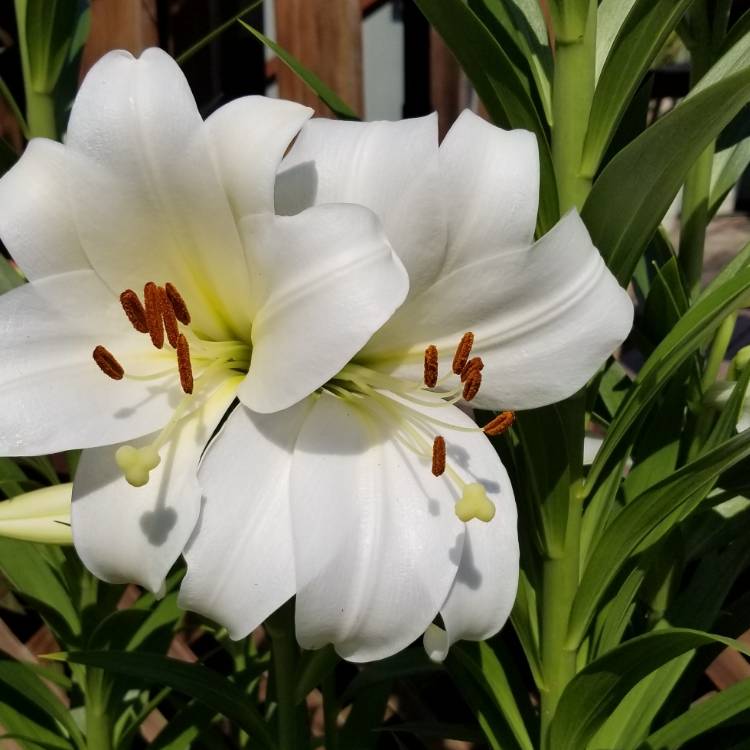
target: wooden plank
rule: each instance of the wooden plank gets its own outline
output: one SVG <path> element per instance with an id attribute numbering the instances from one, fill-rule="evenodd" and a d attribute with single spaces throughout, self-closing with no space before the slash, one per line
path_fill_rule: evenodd
<path id="1" fill-rule="evenodd" d="M 362 11 L 360 0 L 275 0 L 276 34 L 278 43 L 290 52 L 315 73 L 351 107 L 358 113 L 363 113 L 362 44 L 361 15 Z M 284 65 L 279 65 L 276 70 L 280 96 L 314 107 L 319 115 L 330 115 L 329 111 L 297 76 Z"/>
<path id="2" fill-rule="evenodd" d="M 91 0 L 91 32 L 84 51 L 81 72 L 82 77 L 96 61 L 107 52 L 114 49 L 125 49 L 136 55 L 148 47 L 158 45 L 157 18 L 157 0 Z"/>

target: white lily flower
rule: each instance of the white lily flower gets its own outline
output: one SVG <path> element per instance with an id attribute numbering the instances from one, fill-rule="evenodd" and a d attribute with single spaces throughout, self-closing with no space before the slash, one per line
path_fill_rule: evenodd
<path id="1" fill-rule="evenodd" d="M 296 594 L 296 633 L 304 649 L 332 643 L 340 655 L 357 662 L 390 656 L 423 634 L 429 655 L 440 660 L 456 639 L 484 639 L 496 633 L 507 619 L 515 597 L 519 566 L 515 503 L 509 478 L 485 433 L 455 404 L 463 396 L 485 409 L 532 409 L 576 393 L 627 335 L 634 316 L 631 301 L 607 269 L 576 212 L 568 213 L 548 235 L 533 243 L 539 184 L 538 157 L 534 137 L 529 132 L 500 130 L 464 112 L 438 149 L 436 117 L 368 124 L 313 120 L 306 124 L 282 166 L 276 187 L 276 209 L 293 216 L 329 200 L 362 204 L 376 211 L 411 278 L 408 300 L 320 394 L 272 416 L 241 407 L 233 411 L 203 459 L 198 477 L 206 497 L 196 535 L 186 550 L 188 572 L 181 589 L 181 604 L 219 620 L 236 639 L 248 633 L 288 598 Z M 506 411 L 484 428 L 488 434 L 501 432 L 514 417 Z M 253 432 L 250 454 L 240 441 Z M 431 625 L 439 613 L 443 628 Z"/>
<path id="2" fill-rule="evenodd" d="M 274 215 L 274 185 L 277 168 L 289 144 L 312 111 L 302 105 L 259 97 L 242 98 L 220 109 L 204 123 L 180 68 L 164 52 L 151 48 L 138 59 L 125 52 L 111 52 L 95 65 L 81 86 L 71 114 L 65 145 L 41 139 L 32 141 L 17 165 L 0 182 L 0 237 L 31 282 L 0 297 L 0 454 L 18 456 L 84 448 L 73 487 L 72 522 L 75 547 L 88 569 L 109 582 L 135 581 L 156 592 L 194 529 L 202 500 L 195 472 L 203 449 L 236 397 L 258 413 L 286 409 L 321 386 L 345 365 L 404 299 L 409 281 L 372 210 L 352 205 L 320 205 L 291 218 Z M 254 456 L 253 430 L 239 438 L 247 455 Z"/>

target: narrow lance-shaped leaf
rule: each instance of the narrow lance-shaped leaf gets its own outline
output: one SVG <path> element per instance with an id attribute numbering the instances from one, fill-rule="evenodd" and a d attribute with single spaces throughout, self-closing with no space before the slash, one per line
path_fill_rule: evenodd
<path id="1" fill-rule="evenodd" d="M 594 175 L 625 111 L 627 106 L 664 42 L 693 0 L 636 0 L 617 35 L 602 69 L 593 99 L 582 159 L 582 172 L 590 177 Z"/>
<path id="2" fill-rule="evenodd" d="M 750 270 L 743 269 L 694 304 L 656 348 L 642 368 L 612 421 L 607 435 L 593 463 L 586 481 L 586 490 L 590 491 L 620 442 L 625 439 L 636 421 L 653 401 L 672 375 L 693 351 L 698 348 L 722 322 L 726 316 L 745 302 L 750 284 Z"/>
<path id="3" fill-rule="evenodd" d="M 674 628 L 650 633 L 631 640 L 611 651 L 585 667 L 573 678 L 564 691 L 551 724 L 548 748 L 556 750 L 582 750 L 594 734 L 626 694 L 645 677 L 662 665 L 686 652 L 703 645 L 719 643 L 736 649 L 750 656 L 750 647 L 736 640 L 696 630 Z"/>
<path id="4" fill-rule="evenodd" d="M 605 530 L 594 549 L 584 572 L 570 612 L 568 642 L 572 647 L 580 644 L 610 585 L 631 557 L 663 536 L 676 519 L 704 499 L 721 472 L 732 466 L 750 454 L 750 431 L 746 431 L 725 442 L 647 490 L 622 510 L 615 522 Z"/>
<path id="5" fill-rule="evenodd" d="M 357 114 L 331 89 L 316 75 L 302 64 L 298 59 L 275 42 L 239 18 L 238 23 L 275 53 L 300 79 L 304 81 L 321 100 L 339 119 L 352 120 L 359 119 Z"/>
<path id="6" fill-rule="evenodd" d="M 594 184 L 582 214 L 593 239 L 611 270 L 622 284 L 627 284 L 646 245 L 656 230 L 683 181 L 688 170 L 705 148 L 722 130 L 750 98 L 750 67 L 710 86 L 684 101 L 639 136 L 610 161 Z"/>

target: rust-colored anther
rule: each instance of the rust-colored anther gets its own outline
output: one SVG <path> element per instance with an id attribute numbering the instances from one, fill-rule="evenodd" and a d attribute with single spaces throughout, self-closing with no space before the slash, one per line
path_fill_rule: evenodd
<path id="1" fill-rule="evenodd" d="M 165 286 L 166 293 L 178 321 L 185 325 L 189 325 L 191 321 L 191 317 L 185 301 L 174 285 L 169 282 L 167 282 Z"/>
<path id="2" fill-rule="evenodd" d="M 168 342 L 173 348 L 177 347 L 179 332 L 177 320 L 174 310 L 167 293 L 163 287 L 158 287 L 160 307 L 164 328 L 166 332 Z"/>
<path id="3" fill-rule="evenodd" d="M 146 333 L 149 331 L 147 323 L 145 310 L 137 294 L 132 289 L 128 289 L 120 294 L 120 301 L 124 311 L 135 330 L 141 333 Z"/>
<path id="4" fill-rule="evenodd" d="M 153 282 L 148 282 L 144 288 L 145 312 L 146 321 L 150 337 L 153 344 L 157 349 L 162 349 L 164 341 L 164 330 L 161 309 L 159 287 Z"/>
<path id="5" fill-rule="evenodd" d="M 452 365 L 452 370 L 454 374 L 460 374 L 467 363 L 474 341 L 474 335 L 470 332 L 466 332 L 459 343 L 455 353 Z"/>
<path id="6" fill-rule="evenodd" d="M 464 383 L 463 396 L 464 400 L 471 401 L 477 394 L 480 388 L 482 379 L 481 371 L 474 369 L 469 375 Z"/>
<path id="7" fill-rule="evenodd" d="M 432 474 L 437 477 L 442 475 L 445 471 L 446 457 L 446 448 L 445 439 L 441 436 L 436 436 L 433 443 L 432 458 Z"/>
<path id="8" fill-rule="evenodd" d="M 181 387 L 186 394 L 192 394 L 194 382 L 188 343 L 187 340 L 183 334 L 179 334 L 176 347 L 177 353 L 177 360 Z"/>
<path id="9" fill-rule="evenodd" d="M 426 348 L 424 356 L 424 384 L 429 388 L 433 388 L 437 384 L 438 376 L 438 351 L 435 345 L 431 345 Z"/>
<path id="10" fill-rule="evenodd" d="M 484 433 L 490 436 L 499 436 L 508 430 L 515 423 L 515 413 L 512 411 L 504 411 L 500 413 L 482 428 Z"/>
<path id="11" fill-rule="evenodd" d="M 124 369 L 111 352 L 103 346 L 97 345 L 93 351 L 92 355 L 94 360 L 104 374 L 114 380 L 121 380 L 124 375 Z"/>
<path id="12" fill-rule="evenodd" d="M 481 357 L 472 357 L 466 364 L 462 370 L 460 379 L 463 384 L 473 370 L 481 371 L 485 367 Z"/>

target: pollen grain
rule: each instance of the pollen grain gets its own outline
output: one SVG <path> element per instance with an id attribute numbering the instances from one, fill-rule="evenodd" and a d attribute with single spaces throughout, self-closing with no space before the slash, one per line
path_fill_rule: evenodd
<path id="1" fill-rule="evenodd" d="M 93 351 L 92 355 L 94 360 L 104 374 L 114 380 L 121 380 L 124 375 L 124 369 L 111 352 L 103 346 L 97 345 Z"/>
<path id="2" fill-rule="evenodd" d="M 446 444 L 443 436 L 438 435 L 434 438 L 432 454 L 432 474 L 437 477 L 442 475 L 444 473 L 446 465 Z"/>
<path id="3" fill-rule="evenodd" d="M 431 345 L 426 348 L 424 356 L 424 384 L 429 388 L 434 388 L 437 383 L 438 377 L 438 351 L 435 345 Z"/>
<path id="4" fill-rule="evenodd" d="M 466 365 L 474 342 L 474 336 L 472 332 L 466 332 L 462 337 L 456 350 L 452 364 L 452 370 L 454 374 L 460 374 Z"/>

